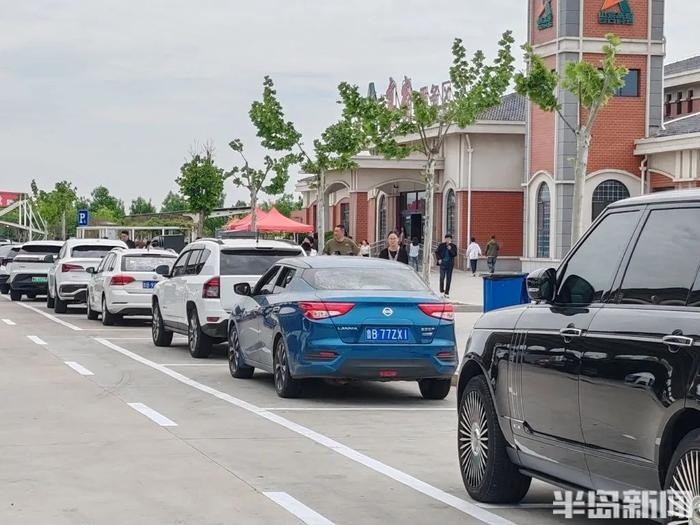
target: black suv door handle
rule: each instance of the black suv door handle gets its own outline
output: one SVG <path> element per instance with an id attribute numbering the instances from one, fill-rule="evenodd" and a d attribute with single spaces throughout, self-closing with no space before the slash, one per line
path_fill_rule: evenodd
<path id="1" fill-rule="evenodd" d="M 665 336 L 662 340 L 666 345 L 676 347 L 689 347 L 693 346 L 694 342 L 692 338 L 680 335 L 671 335 Z"/>
<path id="2" fill-rule="evenodd" d="M 577 329 L 572 327 L 568 327 L 560 330 L 560 335 L 565 338 L 574 338 L 581 337 L 583 332 L 581 329 Z"/>

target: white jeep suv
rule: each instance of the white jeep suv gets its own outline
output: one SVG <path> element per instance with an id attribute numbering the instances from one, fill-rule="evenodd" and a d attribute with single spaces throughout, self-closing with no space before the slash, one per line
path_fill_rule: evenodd
<path id="1" fill-rule="evenodd" d="M 119 240 L 97 239 L 78 239 L 74 238 L 66 241 L 53 265 L 48 272 L 47 308 L 54 308 L 56 313 L 66 313 L 68 303 L 85 303 L 87 286 L 90 276 L 86 269 L 90 267 L 94 268 L 98 266 L 103 258 L 114 248 L 127 248 L 126 244 Z"/>
<path id="2" fill-rule="evenodd" d="M 117 319 L 130 315 L 151 315 L 152 294 L 157 283 L 166 278 L 156 273 L 157 267 L 166 266 L 169 270 L 177 257 L 177 253 L 171 250 L 153 249 L 114 249 L 105 257 L 96 269 L 87 268 L 91 276 L 87 289 L 87 318 L 94 321 L 101 315 L 103 325 L 113 325 Z"/>
<path id="3" fill-rule="evenodd" d="M 10 290 L 11 301 L 20 301 L 23 295 L 33 298 L 47 293 L 47 274 L 64 243 L 63 241 L 31 241 L 24 244 L 12 261 L 5 266 L 9 276 L 7 280 Z"/>
<path id="4" fill-rule="evenodd" d="M 275 263 L 284 257 L 305 256 L 301 247 L 281 241 L 246 239 L 200 239 L 186 246 L 173 266 L 166 280 L 156 284 L 152 307 L 153 314 L 152 333 L 153 341 L 156 346 L 170 346 L 174 332 L 187 335 L 190 354 L 197 358 L 208 357 L 213 344 L 226 340 L 229 315 L 237 299 L 232 287 L 239 282 L 249 282 L 252 286 Z"/>

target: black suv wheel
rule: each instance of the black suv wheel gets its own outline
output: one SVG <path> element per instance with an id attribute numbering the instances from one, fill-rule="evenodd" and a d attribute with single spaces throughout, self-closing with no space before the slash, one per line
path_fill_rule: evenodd
<path id="1" fill-rule="evenodd" d="M 22 295 L 22 293 L 11 289 L 10 291 L 10 295 L 11 301 L 21 301 Z"/>
<path id="2" fill-rule="evenodd" d="M 458 419 L 458 448 L 460 468 L 464 484 L 471 497 L 480 502 L 493 503 L 517 503 L 528 493 L 531 479 L 521 474 L 517 466 L 511 462 L 506 449 L 507 444 L 499 425 L 497 416 L 486 380 L 483 376 L 476 376 L 469 381 L 460 399 Z"/>
<path id="3" fill-rule="evenodd" d="M 671 513 L 669 523 L 675 520 L 679 523 L 689 523 L 693 525 L 700 523 L 700 428 L 689 433 L 679 444 L 672 458 L 665 485 L 665 490 L 670 493 L 678 494 L 680 499 L 674 500 L 675 505 L 669 507 L 669 512 Z"/>
<path id="4" fill-rule="evenodd" d="M 6 295 L 9 293 L 10 289 L 10 288 L 7 284 L 3 284 L 1 285 L 0 286 L 0 294 L 2 295 Z"/>
<path id="5" fill-rule="evenodd" d="M 194 307 L 189 311 L 188 320 L 188 345 L 191 356 L 195 358 L 206 358 L 210 355 L 212 347 L 212 341 L 210 337 L 203 333 L 199 321 L 197 311 Z"/>
<path id="6" fill-rule="evenodd" d="M 228 334 L 228 357 L 229 369 L 232 377 L 247 379 L 252 378 L 254 374 L 254 367 L 251 367 L 245 364 L 241 352 L 240 343 L 236 326 L 233 322 L 231 322 Z"/>
<path id="7" fill-rule="evenodd" d="M 420 392 L 425 399 L 436 400 L 442 400 L 449 394 L 451 387 L 451 379 L 437 379 L 433 378 L 431 379 L 423 379 L 418 381 Z"/>

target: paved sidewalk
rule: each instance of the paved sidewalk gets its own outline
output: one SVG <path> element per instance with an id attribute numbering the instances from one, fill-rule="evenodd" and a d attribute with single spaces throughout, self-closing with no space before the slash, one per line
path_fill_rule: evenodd
<path id="1" fill-rule="evenodd" d="M 483 279 L 477 275 L 477 277 L 473 277 L 471 273 L 459 270 L 455 270 L 453 273 L 450 294 L 450 299 L 457 307 L 457 311 L 472 312 L 482 312 L 483 308 Z M 434 291 L 439 293 L 439 272 L 436 268 L 431 274 L 431 287 Z"/>

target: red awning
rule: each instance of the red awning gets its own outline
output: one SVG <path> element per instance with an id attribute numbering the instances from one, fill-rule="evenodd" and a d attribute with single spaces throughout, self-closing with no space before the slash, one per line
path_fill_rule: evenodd
<path id="1" fill-rule="evenodd" d="M 232 221 L 225 225 L 224 229 L 228 231 L 249 231 L 252 220 L 252 213 L 240 219 Z M 257 208 L 256 219 L 258 223 L 263 218 L 268 214 L 259 208 Z"/>
<path id="2" fill-rule="evenodd" d="M 257 231 L 265 233 L 274 232 L 297 233 L 309 233 L 313 232 L 313 226 L 300 223 L 286 217 L 273 207 L 268 213 L 258 211 L 256 225 Z M 251 231 L 251 220 L 249 215 L 237 223 L 227 226 L 227 230 L 238 231 Z"/>

